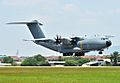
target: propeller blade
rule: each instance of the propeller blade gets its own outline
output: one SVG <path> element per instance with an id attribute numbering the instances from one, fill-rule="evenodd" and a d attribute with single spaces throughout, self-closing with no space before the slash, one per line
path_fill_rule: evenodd
<path id="1" fill-rule="evenodd" d="M 61 36 L 57 35 L 56 36 L 54 39 L 57 40 L 55 42 L 56 44 L 60 44 L 61 42 Z"/>

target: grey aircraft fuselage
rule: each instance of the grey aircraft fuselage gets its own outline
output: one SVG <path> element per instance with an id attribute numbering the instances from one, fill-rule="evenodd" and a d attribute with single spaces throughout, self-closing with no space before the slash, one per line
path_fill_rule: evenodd
<path id="1" fill-rule="evenodd" d="M 78 37 L 66 38 L 62 38 L 57 36 L 57 38 L 55 39 L 46 38 L 40 26 L 41 25 L 43 24 L 40 23 L 36 20 L 35 20 L 31 22 L 17 22 L 7 23 L 10 24 L 26 24 L 28 27 L 34 38 L 35 39 L 29 40 L 26 41 L 32 41 L 38 45 L 40 45 L 52 50 L 62 53 L 63 53 L 63 56 L 69 56 L 73 55 L 73 52 L 75 56 L 81 56 L 85 54 L 86 52 L 95 51 L 99 51 L 99 54 L 102 54 L 102 51 L 104 51 L 104 49 L 110 47 L 112 43 L 109 39 L 105 37 L 97 38 L 90 38 L 92 39 Z"/>
<path id="2" fill-rule="evenodd" d="M 91 51 L 100 51 L 100 52 L 104 50 L 104 49 L 109 47 L 111 45 L 111 41 L 106 38 L 96 38 L 88 39 L 86 38 L 83 40 L 78 41 L 76 45 L 72 45 L 71 43 L 69 44 L 65 44 L 61 43 L 59 44 L 55 44 L 55 41 L 49 40 L 49 42 L 43 42 L 38 40 L 34 41 L 36 44 L 41 45 L 52 50 L 62 53 L 67 53 L 66 55 L 70 55 L 68 53 L 85 53 Z"/>

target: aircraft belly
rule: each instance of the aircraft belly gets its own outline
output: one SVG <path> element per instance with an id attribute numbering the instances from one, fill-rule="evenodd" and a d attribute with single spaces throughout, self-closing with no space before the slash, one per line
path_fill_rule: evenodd
<path id="1" fill-rule="evenodd" d="M 52 43 L 48 43 L 40 42 L 37 44 L 40 45 L 49 49 L 56 51 L 60 51 L 60 47 Z"/>

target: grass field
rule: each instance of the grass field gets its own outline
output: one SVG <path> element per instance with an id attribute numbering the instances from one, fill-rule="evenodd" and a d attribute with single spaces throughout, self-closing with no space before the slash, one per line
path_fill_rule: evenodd
<path id="1" fill-rule="evenodd" d="M 90 68 L 74 67 L 76 68 L 66 67 L 57 68 L 51 67 L 52 68 L 48 67 L 42 67 L 44 68 L 40 67 L 0 67 L 0 83 L 120 83 L 120 68 L 118 67 L 112 68 L 114 67 L 110 68 L 111 67 L 107 68 L 99 68 L 101 67 L 95 68 Z"/>

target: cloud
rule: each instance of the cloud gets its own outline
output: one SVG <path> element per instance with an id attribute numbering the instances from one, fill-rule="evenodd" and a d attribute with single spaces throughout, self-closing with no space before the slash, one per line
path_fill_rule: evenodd
<path id="1" fill-rule="evenodd" d="M 92 19 L 87 18 L 85 19 L 86 18 L 80 20 L 81 25 L 82 24 L 89 24 L 93 25 L 96 24 L 97 20 L 92 18 Z"/>
<path id="2" fill-rule="evenodd" d="M 102 11 L 94 11 L 87 10 L 83 11 L 80 11 L 79 14 L 81 17 L 95 17 L 100 16 L 104 16 L 104 12 Z"/>
<path id="3" fill-rule="evenodd" d="M 68 3 L 69 4 L 65 4 L 63 7 L 63 11 L 62 12 L 74 13 L 76 15 L 83 17 L 91 17 L 104 16 L 104 13 L 106 12 L 99 10 L 88 10 L 84 9 L 83 11 L 83 8 L 79 8 L 81 7 L 74 4 Z"/>
<path id="4" fill-rule="evenodd" d="M 83 10 L 85 11 L 80 10 L 79 15 L 82 17 L 106 17 L 118 14 L 120 14 L 120 8 L 117 8 L 113 9 L 99 10 L 94 11 L 88 10 Z"/>
<path id="5" fill-rule="evenodd" d="M 37 5 L 49 4 L 54 3 L 55 0 L 3 0 L 0 2 L 4 5 L 13 6 L 24 6 Z"/>
<path id="6" fill-rule="evenodd" d="M 52 16 L 43 15 L 37 14 L 34 14 L 30 15 L 30 16 L 25 19 L 27 19 L 31 21 L 32 20 L 37 20 L 44 24 L 51 24 L 52 22 L 52 25 L 55 21 L 55 18 Z"/>
<path id="7" fill-rule="evenodd" d="M 31 5 L 32 3 L 32 5 L 37 3 L 39 1 L 37 0 L 36 1 L 30 0 L 3 0 L 2 3 L 2 4 L 6 5 L 13 6 L 26 5 Z"/>
<path id="8" fill-rule="evenodd" d="M 108 14 L 120 14 L 120 8 L 115 8 L 117 9 L 112 9 L 107 11 Z"/>
<path id="9" fill-rule="evenodd" d="M 67 12 L 73 12 L 78 8 L 73 4 L 65 4 L 63 8 L 64 11 Z"/>

